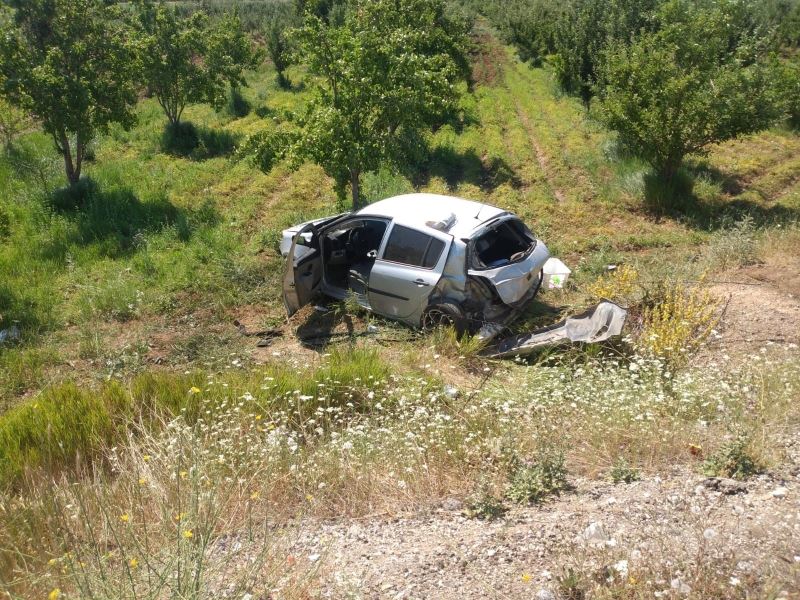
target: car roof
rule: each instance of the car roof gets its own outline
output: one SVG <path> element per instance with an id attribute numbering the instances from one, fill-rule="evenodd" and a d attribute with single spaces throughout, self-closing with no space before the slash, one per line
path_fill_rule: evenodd
<path id="1" fill-rule="evenodd" d="M 508 212 L 491 205 L 444 195 L 425 193 L 413 193 L 391 197 L 371 204 L 360 210 L 357 214 L 392 217 L 398 223 L 413 226 L 422 230 L 431 229 L 447 232 L 455 237 L 467 237 L 482 224 Z"/>

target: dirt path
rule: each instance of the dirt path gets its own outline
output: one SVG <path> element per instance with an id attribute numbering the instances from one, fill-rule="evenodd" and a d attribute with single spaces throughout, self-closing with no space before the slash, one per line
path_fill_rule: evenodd
<path id="1" fill-rule="evenodd" d="M 723 585 L 769 578 L 773 592 L 800 593 L 800 524 L 798 510 L 800 491 L 798 449 L 795 441 L 789 450 L 794 459 L 786 474 L 763 476 L 746 484 L 708 479 L 681 469 L 662 479 L 653 478 L 627 485 L 575 480 L 575 491 L 539 507 L 519 509 L 492 523 L 465 517 L 457 500 L 446 501 L 438 511 L 415 516 L 306 524 L 294 549 L 298 560 L 320 561 L 322 597 L 479 599 L 488 598 L 554 598 L 559 576 L 570 566 L 583 573 L 597 574 L 620 585 L 632 585 L 640 580 L 650 596 L 664 590 L 669 598 L 688 596 L 672 586 L 694 586 L 693 597 L 719 597 L 707 579 L 712 576 Z"/>
<path id="2" fill-rule="evenodd" d="M 529 141 L 534 151 L 538 163 L 554 196 L 559 203 L 563 203 L 566 198 L 565 194 L 557 185 L 555 181 L 556 178 L 551 167 L 549 159 L 541 146 L 537 141 L 534 129 L 526 113 L 519 102 L 516 102 L 516 111 L 519 120 L 527 132 Z"/>
<path id="3" fill-rule="evenodd" d="M 724 298 L 727 305 L 720 327 L 720 338 L 711 345 L 725 352 L 744 352 L 757 351 L 766 343 L 800 343 L 800 257 L 796 257 L 787 264 L 769 264 L 749 266 L 724 275 L 718 279 L 731 283 L 717 283 L 711 288 L 714 293 Z"/>

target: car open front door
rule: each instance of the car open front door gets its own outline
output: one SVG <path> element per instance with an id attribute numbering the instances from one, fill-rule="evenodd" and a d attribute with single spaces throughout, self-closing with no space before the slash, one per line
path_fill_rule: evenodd
<path id="1" fill-rule="evenodd" d="M 292 315 L 309 302 L 320 285 L 322 280 L 322 258 L 319 243 L 319 236 L 316 228 L 313 224 L 309 224 L 304 227 L 294 236 L 291 247 L 286 259 L 283 281 L 283 297 L 288 316 Z"/>
<path id="2" fill-rule="evenodd" d="M 422 312 L 427 305 L 428 298 L 442 276 L 453 237 L 441 232 L 429 230 L 423 232 L 394 223 L 382 250 L 370 273 L 368 285 L 369 304 L 374 312 L 409 322 L 418 325 Z"/>

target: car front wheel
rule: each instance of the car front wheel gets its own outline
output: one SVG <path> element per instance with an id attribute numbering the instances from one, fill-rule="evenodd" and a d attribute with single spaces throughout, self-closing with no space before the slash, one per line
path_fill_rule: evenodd
<path id="1" fill-rule="evenodd" d="M 421 325 L 423 330 L 430 331 L 439 327 L 453 327 L 459 336 L 464 334 L 467 330 L 467 319 L 460 307 L 452 303 L 446 302 L 429 305 L 423 313 Z"/>

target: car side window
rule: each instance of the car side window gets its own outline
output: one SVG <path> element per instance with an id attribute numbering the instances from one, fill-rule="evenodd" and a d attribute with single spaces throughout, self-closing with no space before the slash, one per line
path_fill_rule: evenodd
<path id="1" fill-rule="evenodd" d="M 404 226 L 395 225 L 391 232 L 382 258 L 388 261 L 430 269 L 436 266 L 445 246 L 444 242 L 427 234 Z"/>

